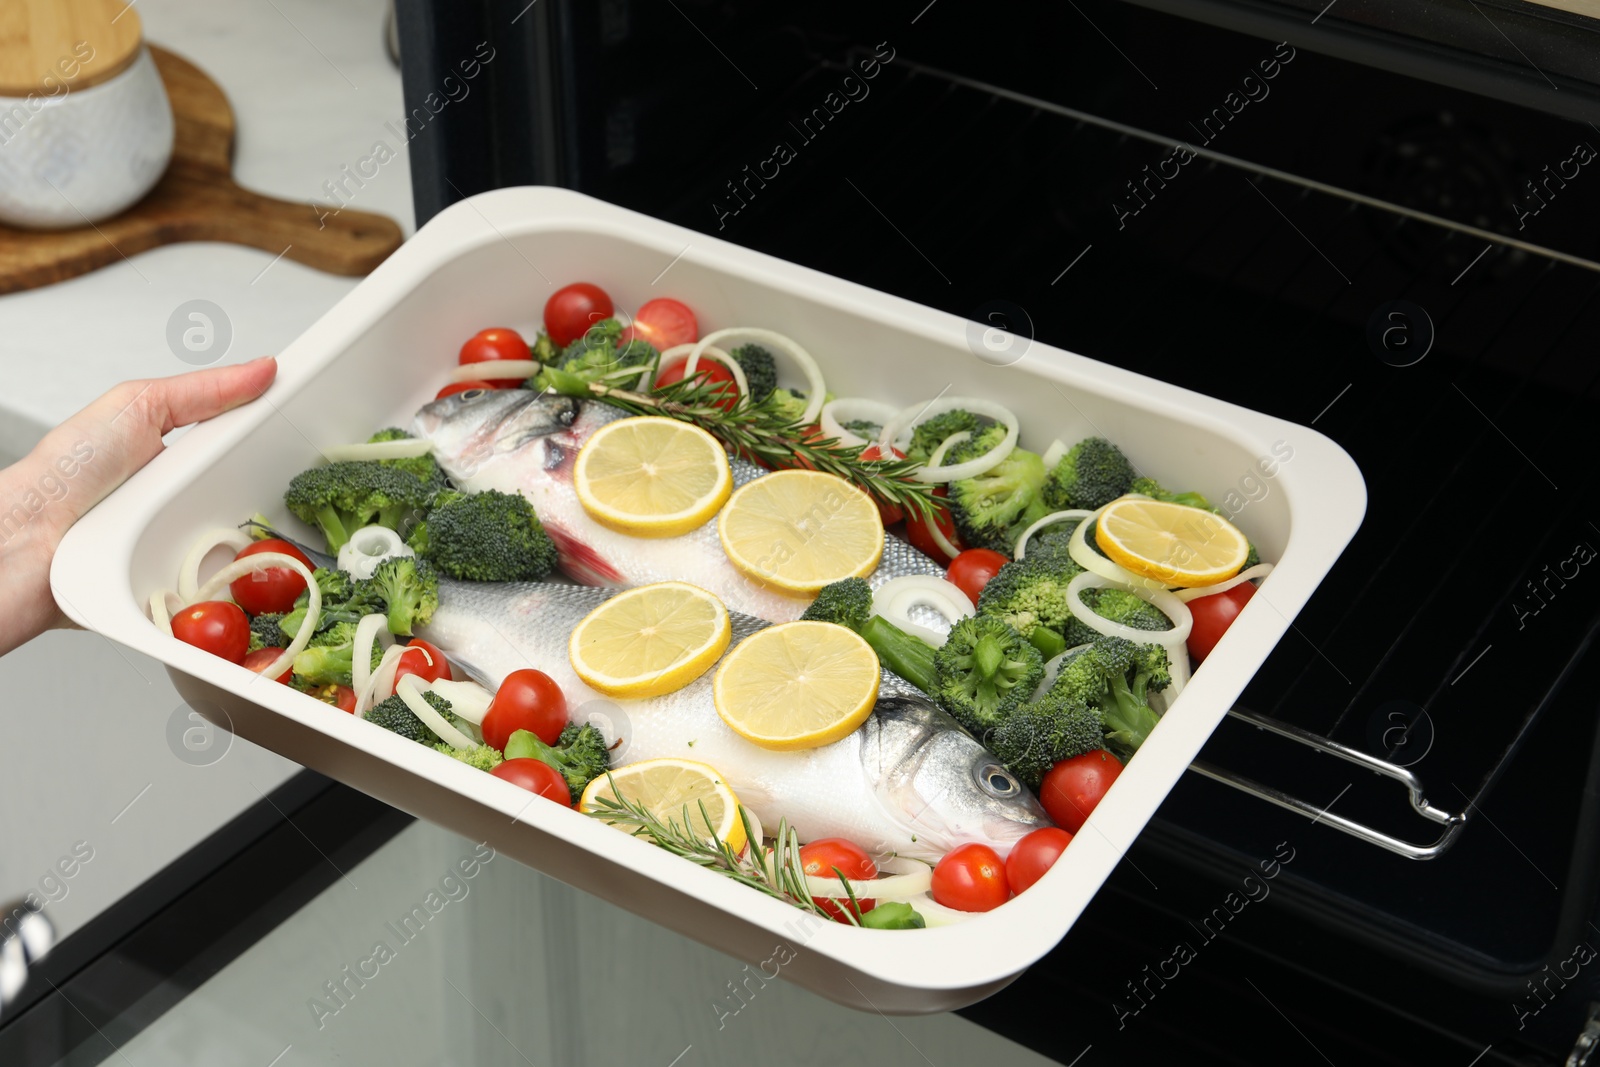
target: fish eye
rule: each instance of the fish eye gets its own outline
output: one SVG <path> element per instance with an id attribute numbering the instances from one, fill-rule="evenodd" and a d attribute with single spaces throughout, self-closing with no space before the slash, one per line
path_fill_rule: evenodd
<path id="1" fill-rule="evenodd" d="M 1020 782 L 1003 767 L 998 764 L 986 764 L 978 770 L 978 780 L 982 789 L 991 796 L 1001 799 L 1006 799 L 1017 796 L 1021 790 Z"/>
<path id="2" fill-rule="evenodd" d="M 463 391 L 460 395 L 463 401 L 468 401 L 476 400 L 487 393 L 487 390 L 475 388 Z"/>

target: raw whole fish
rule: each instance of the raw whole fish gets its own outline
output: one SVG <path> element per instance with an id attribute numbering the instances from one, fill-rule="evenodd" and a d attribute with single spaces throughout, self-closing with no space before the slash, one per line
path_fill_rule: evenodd
<path id="1" fill-rule="evenodd" d="M 413 433 L 431 440 L 436 459 L 454 484 L 468 492 L 495 490 L 526 495 L 560 552 L 562 572 L 584 585 L 631 587 L 666 580 L 686 581 L 716 594 L 730 610 L 774 622 L 798 619 L 809 601 L 758 585 L 732 566 L 721 546 L 714 520 L 688 534 L 671 538 L 640 538 L 616 532 L 592 520 L 578 500 L 571 474 L 577 451 L 598 428 L 626 413 L 604 403 L 512 389 L 459 393 L 425 405 L 414 418 Z M 869 579 L 875 587 L 890 578 L 908 574 L 944 575 L 944 569 L 902 540 L 889 535 L 878 571 Z M 758 466 L 738 458 L 730 460 L 735 487 L 767 472 Z"/>
<path id="2" fill-rule="evenodd" d="M 713 766 L 769 832 L 785 817 L 805 841 L 840 835 L 879 855 L 898 854 L 935 862 L 960 843 L 983 842 L 1003 855 L 1028 831 L 1051 824 L 1035 798 L 988 752 L 920 693 L 885 671 L 875 711 L 861 728 L 839 742 L 806 751 L 778 752 L 764 749 L 735 734 L 716 713 L 711 690 L 713 669 L 679 691 L 649 700 L 613 700 L 588 689 L 571 669 L 567 649 L 570 634 L 580 620 L 613 593 L 609 590 L 550 583 L 462 583 L 441 581 L 439 607 L 423 635 L 493 691 L 512 670 L 533 666 L 551 676 L 565 692 L 572 721 L 592 721 L 613 745 L 614 766 L 657 757 L 690 758 Z M 731 613 L 734 644 L 767 624 L 746 615 Z"/>

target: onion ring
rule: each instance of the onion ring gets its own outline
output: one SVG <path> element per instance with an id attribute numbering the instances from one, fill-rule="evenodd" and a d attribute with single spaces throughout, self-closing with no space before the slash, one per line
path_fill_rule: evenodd
<path id="1" fill-rule="evenodd" d="M 386 648 L 394 642 L 387 629 L 387 617 L 380 613 L 373 613 L 365 616 L 358 622 L 352 645 L 352 689 L 358 693 L 365 689 L 372 675 L 371 654 L 376 640 L 383 640 Z"/>
<path id="2" fill-rule="evenodd" d="M 954 410 L 963 410 L 992 419 L 1006 427 L 1006 434 L 997 446 L 978 458 L 946 467 L 926 466 L 911 475 L 915 480 L 934 483 L 954 481 L 977 476 L 992 469 L 1004 460 L 1016 446 L 1020 427 L 1017 417 L 1007 408 L 988 400 L 968 397 L 943 397 L 902 409 L 883 429 L 878 442 L 881 455 L 889 455 L 889 449 L 918 424 L 927 419 Z"/>
<path id="3" fill-rule="evenodd" d="M 1077 520 L 1080 524 L 1085 520 L 1093 518 L 1096 513 L 1091 511 L 1079 509 L 1069 509 L 1048 514 L 1027 527 L 1019 537 L 1015 547 L 1014 559 L 1021 560 L 1025 558 L 1025 546 L 1030 537 L 1040 529 L 1066 521 Z"/>
<path id="4" fill-rule="evenodd" d="M 1091 518 L 1080 522 L 1069 541 L 1069 556 L 1086 570 L 1110 581 L 1122 584 L 1136 590 L 1155 590 L 1164 591 L 1168 588 L 1158 580 L 1144 578 L 1133 574 L 1088 546 L 1085 538 L 1088 529 L 1103 508 L 1095 511 Z"/>
<path id="5" fill-rule="evenodd" d="M 810 388 L 807 405 L 799 421 L 807 426 L 816 423 L 826 399 L 824 378 L 817 362 L 806 350 L 791 338 L 768 329 L 749 327 L 730 327 L 708 334 L 696 343 L 694 355 L 702 353 L 706 347 L 734 336 L 746 339 L 751 342 L 769 345 L 782 351 L 800 369 Z M 690 366 L 694 366 L 692 354 Z M 889 455 L 886 449 L 882 454 Z"/>
<path id="6" fill-rule="evenodd" d="M 191 601 L 199 587 L 198 570 L 205 557 L 215 548 L 225 546 L 234 550 L 235 554 L 255 542 L 248 534 L 238 529 L 224 528 L 214 528 L 204 533 L 192 543 L 180 567 L 177 593 L 186 603 Z"/>
<path id="7" fill-rule="evenodd" d="M 687 354 L 687 358 L 683 373 L 683 379 L 688 379 L 695 374 L 699 360 L 703 355 L 728 367 L 740 396 L 749 396 L 748 381 L 740 364 L 727 352 L 719 347 L 707 346 L 702 350 L 698 344 L 689 343 L 675 346 L 661 353 L 657 368 L 657 377 L 659 377 L 659 367 L 668 361 Z"/>
<path id="8" fill-rule="evenodd" d="M 881 616 L 908 634 L 921 639 L 938 648 L 946 643 L 948 635 L 918 624 L 909 618 L 909 607 L 920 605 L 930 607 L 952 624 L 976 613 L 972 602 L 960 588 L 947 580 L 933 575 L 905 575 L 889 580 L 873 592 L 872 613 Z"/>
<path id="9" fill-rule="evenodd" d="M 1260 563 L 1243 571 L 1229 579 L 1210 585 L 1176 590 L 1173 594 L 1186 603 L 1201 597 L 1223 592 L 1247 581 L 1266 577 L 1273 569 L 1273 563 Z"/>
<path id="10" fill-rule="evenodd" d="M 494 695 L 476 682 L 437 679 L 428 684 L 428 688 L 451 702 L 453 714 L 479 728 Z"/>
<path id="11" fill-rule="evenodd" d="M 168 637 L 173 635 L 171 624 L 172 602 L 176 601 L 180 610 L 184 604 L 182 598 L 171 590 L 163 589 L 152 593 L 149 602 L 152 620 Z"/>
<path id="12" fill-rule="evenodd" d="M 395 692 L 410 710 L 439 738 L 457 749 L 467 749 L 475 747 L 476 742 L 445 720 L 442 715 L 427 702 L 414 674 L 400 680 Z"/>
<path id="13" fill-rule="evenodd" d="M 928 892 L 931 885 L 932 868 L 920 862 L 894 857 L 879 865 L 880 871 L 888 870 L 892 864 L 900 868 L 899 872 L 872 879 L 847 879 L 851 891 L 858 900 L 870 899 L 879 902 L 912 901 Z M 810 895 L 816 898 L 846 899 L 849 895 L 837 876 L 804 875 Z"/>
<path id="14" fill-rule="evenodd" d="M 384 698 L 391 694 L 398 662 L 407 646 L 394 645 L 387 649 L 364 689 L 358 691 L 354 713 L 356 718 L 363 718 L 379 692 L 384 692 Z"/>
<path id="15" fill-rule="evenodd" d="M 273 662 L 256 673 L 264 677 L 275 678 L 291 667 L 295 656 L 306 648 L 320 618 L 322 598 L 320 590 L 309 569 L 297 559 L 282 553 L 257 553 L 235 561 L 224 567 L 188 600 L 188 604 L 204 601 L 214 596 L 233 581 L 259 570 L 275 567 L 286 567 L 295 571 L 305 578 L 309 595 L 306 616 L 288 648 Z"/>
<path id="16" fill-rule="evenodd" d="M 534 360 L 499 360 L 467 364 L 452 368 L 448 376 L 448 382 L 453 383 L 483 380 L 493 381 L 531 378 L 540 372 L 542 364 Z M 491 375 L 487 372 L 491 369 L 497 372 Z"/>
<path id="17" fill-rule="evenodd" d="M 866 398 L 839 398 L 825 403 L 819 412 L 820 428 L 824 436 L 837 439 L 840 446 L 847 447 L 864 446 L 872 443 L 843 427 L 840 421 L 841 414 L 849 421 L 863 420 L 876 422 L 882 425 L 897 412 L 891 404 Z M 891 454 L 879 452 L 885 457 Z"/>
<path id="18" fill-rule="evenodd" d="M 1068 584 L 1067 605 L 1074 617 L 1097 632 L 1108 636 L 1121 637 L 1139 644 L 1159 644 L 1167 651 L 1171 678 L 1169 700 L 1176 697 L 1190 677 L 1189 662 L 1186 642 L 1192 630 L 1193 618 L 1187 604 L 1165 589 L 1152 590 L 1127 587 L 1089 572 L 1077 576 Z M 1163 631 L 1148 631 L 1126 626 L 1104 618 L 1093 611 L 1081 600 L 1081 590 L 1091 588 L 1124 588 L 1152 604 L 1173 622 L 1173 628 Z"/>
<path id="19" fill-rule="evenodd" d="M 925 466 L 930 469 L 942 467 L 944 458 L 950 449 L 971 439 L 972 435 L 971 431 L 959 431 L 948 436 L 941 442 L 930 456 Z"/>

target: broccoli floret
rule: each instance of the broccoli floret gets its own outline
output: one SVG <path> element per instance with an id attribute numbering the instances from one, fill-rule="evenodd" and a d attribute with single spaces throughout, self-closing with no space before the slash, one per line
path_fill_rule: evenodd
<path id="1" fill-rule="evenodd" d="M 424 560 L 400 556 L 387 558 L 378 564 L 370 578 L 359 583 L 357 598 L 372 611 L 382 611 L 386 614 L 389 633 L 410 637 L 418 627 L 427 625 L 438 605 L 438 579 L 433 567 Z"/>
<path id="2" fill-rule="evenodd" d="M 801 620 L 830 622 L 854 630 L 859 630 L 871 615 L 872 601 L 872 591 L 868 582 L 861 578 L 847 578 L 832 583 L 824 587 L 813 602 L 802 614 Z"/>
<path id="3" fill-rule="evenodd" d="M 790 424 L 798 422 L 803 415 L 809 402 L 807 395 L 799 390 L 778 387 L 759 405 L 781 423 Z"/>
<path id="4" fill-rule="evenodd" d="M 631 367 L 642 367 L 657 359 L 656 349 L 646 341 L 634 338 L 619 344 L 622 328 L 618 320 L 611 318 L 597 322 L 562 350 L 559 357 L 559 369 L 588 381 L 594 381 L 611 372 Z"/>
<path id="5" fill-rule="evenodd" d="M 432 746 L 440 740 L 435 734 L 405 703 L 399 695 L 394 695 L 379 703 L 366 713 L 365 720 L 416 742 Z M 430 690 L 421 693 L 426 702 L 448 720 L 452 711 L 451 702 Z"/>
<path id="6" fill-rule="evenodd" d="M 882 425 L 868 420 L 852 420 L 841 424 L 841 428 L 869 442 L 875 442 L 882 432 Z"/>
<path id="7" fill-rule="evenodd" d="M 317 626 L 320 632 L 337 624 L 356 622 L 371 609 L 357 596 L 355 584 L 348 572 L 334 568 L 318 568 L 311 572 L 321 594 L 321 606 Z M 280 626 L 284 634 L 291 639 L 297 635 L 309 609 L 309 589 L 297 596 L 294 608 L 280 618 Z"/>
<path id="8" fill-rule="evenodd" d="M 980 615 L 960 620 L 951 630 L 946 643 L 933 656 L 939 683 L 937 696 L 945 709 L 976 736 L 999 724 L 1015 708 L 1030 699 L 1044 672 L 1041 652 L 1008 623 L 991 616 Z"/>
<path id="9" fill-rule="evenodd" d="M 1026 560 L 1032 562 L 1050 560 L 1075 568 L 1074 574 L 1081 572 L 1081 567 L 1071 558 L 1069 549 L 1073 534 L 1078 524 L 1078 520 L 1063 520 L 1040 530 L 1030 537 L 1026 549 Z"/>
<path id="10" fill-rule="evenodd" d="M 984 743 L 1020 781 L 1034 788 L 1039 786 L 1045 773 L 1057 762 L 1103 747 L 1104 726 L 1099 709 L 1056 695 L 1047 695 L 1041 699 L 1018 706 L 996 727 L 985 736 Z"/>
<path id="11" fill-rule="evenodd" d="M 505 759 L 528 758 L 538 759 L 555 768 L 566 780 L 574 805 L 590 781 L 606 773 L 609 768 L 609 753 L 603 736 L 594 725 L 569 723 L 559 736 L 555 746 L 546 745 L 536 734 L 525 730 L 514 731 L 507 742 L 504 754 Z"/>
<path id="12" fill-rule="evenodd" d="M 491 771 L 503 761 L 502 753 L 487 744 L 480 744 L 468 749 L 458 749 L 447 742 L 441 742 L 432 745 L 436 750 L 452 757 L 468 765 L 484 771 Z"/>
<path id="13" fill-rule="evenodd" d="M 1173 492 L 1166 489 L 1153 479 L 1146 477 L 1139 477 L 1134 479 L 1127 492 L 1145 495 L 1161 501 L 1200 508 L 1215 512 L 1216 510 L 1205 496 L 1197 492 Z"/>
<path id="14" fill-rule="evenodd" d="M 950 483 L 948 487 L 950 512 L 963 545 L 990 547 L 1009 555 L 1022 528 L 1024 517 L 1039 504 L 1047 473 L 1040 455 L 1015 447 L 1005 459 L 985 473 Z M 1004 428 L 997 425 L 950 450 L 944 459 L 947 464 L 964 462 L 989 452 L 1005 434 Z"/>
<path id="15" fill-rule="evenodd" d="M 1163 690 L 1171 682 L 1170 665 L 1166 651 L 1159 645 L 1136 644 L 1123 638 L 1101 636 L 1090 647 L 1064 664 L 1050 690 L 1050 695 L 1098 709 L 1105 725 L 1107 746 L 1124 759 L 1132 755 L 1160 720 L 1148 702 L 1148 693 Z"/>
<path id="16" fill-rule="evenodd" d="M 1044 492 L 1044 499 L 1053 510 L 1072 509 L 1097 509 L 1128 492 L 1135 476 L 1131 463 L 1119 448 L 1104 438 L 1092 437 L 1079 442 L 1070 449 L 1050 473 Z"/>
<path id="17" fill-rule="evenodd" d="M 906 459 L 919 463 L 926 463 L 944 440 L 958 432 L 977 432 L 982 424 L 978 416 L 961 408 L 929 417 L 914 428 L 906 453 Z"/>
<path id="18" fill-rule="evenodd" d="M 934 666 L 934 649 L 925 642 L 907 633 L 880 616 L 872 615 L 872 593 L 869 584 L 862 578 L 848 578 L 830 584 L 822 589 L 817 598 L 801 616 L 802 620 L 827 622 L 843 626 L 858 633 L 877 654 L 881 665 L 930 695 L 934 695 L 938 686 L 938 676 Z"/>
<path id="19" fill-rule="evenodd" d="M 410 473 L 435 491 L 447 488 L 449 483 L 441 468 L 430 453 L 422 456 L 378 461 L 383 464 Z M 401 428 L 387 428 L 376 433 L 369 438 L 369 443 L 375 443 L 399 440 L 410 440 L 414 436 Z"/>
<path id="20" fill-rule="evenodd" d="M 1076 565 L 1049 559 L 1037 560 L 1031 555 L 1022 560 L 1005 564 L 983 588 L 979 595 L 978 610 L 980 614 L 1001 619 L 1012 626 L 1048 657 L 1070 646 L 1062 642 L 1063 633 L 1073 617 L 1069 606 L 1068 585 L 1081 571 Z"/>
<path id="21" fill-rule="evenodd" d="M 415 543 L 411 546 L 447 576 L 461 580 L 503 582 L 534 580 L 546 577 L 556 566 L 557 550 L 525 497 L 491 490 L 467 496 L 453 496 L 429 513 L 420 546 Z"/>
<path id="22" fill-rule="evenodd" d="M 297 655 L 293 662 L 294 673 L 306 684 L 316 686 L 335 684 L 352 686 L 354 642 L 356 622 L 340 622 L 313 635 L 307 648 Z M 384 649 L 374 640 L 369 670 L 376 669 Z"/>
<path id="23" fill-rule="evenodd" d="M 1160 610 L 1143 598 L 1127 590 L 1115 588 L 1094 589 L 1086 588 L 1080 591 L 1080 600 L 1097 614 L 1111 621 L 1140 630 L 1160 631 L 1170 629 L 1172 625 L 1171 620 Z"/>
<path id="24" fill-rule="evenodd" d="M 729 351 L 730 357 L 739 364 L 746 378 L 751 403 L 758 404 L 766 400 L 777 387 L 777 374 L 774 356 L 769 350 L 754 344 L 747 344 Z"/>
<path id="25" fill-rule="evenodd" d="M 312 468 L 294 477 L 284 496 L 290 511 L 303 521 L 317 526 L 325 537 L 329 552 L 336 553 L 358 528 L 375 524 L 399 530 L 402 525 L 425 512 L 435 491 L 413 474 L 377 461 L 343 461 Z"/>
<path id="26" fill-rule="evenodd" d="M 261 614 L 252 618 L 250 624 L 249 651 L 256 651 L 265 648 L 287 648 L 291 640 L 281 627 L 280 622 L 285 616 L 281 614 Z"/>
<path id="27" fill-rule="evenodd" d="M 541 330 L 530 350 L 530 358 L 541 363 L 548 363 L 558 358 L 560 354 L 560 350 L 551 339 L 547 333 Z"/>

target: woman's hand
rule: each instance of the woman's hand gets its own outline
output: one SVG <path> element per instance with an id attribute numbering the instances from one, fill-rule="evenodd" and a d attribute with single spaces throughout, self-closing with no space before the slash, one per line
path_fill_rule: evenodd
<path id="1" fill-rule="evenodd" d="M 0 614 L 0 654 L 7 653 L 47 629 L 68 625 L 48 586 L 52 557 L 67 529 L 109 493 L 163 450 L 162 437 L 176 427 L 208 419 L 261 396 L 276 376 L 276 360 L 266 357 L 240 365 L 202 370 L 166 378 L 121 383 L 49 432 L 24 459 L 0 471 L 0 596 L 8 609 Z"/>

